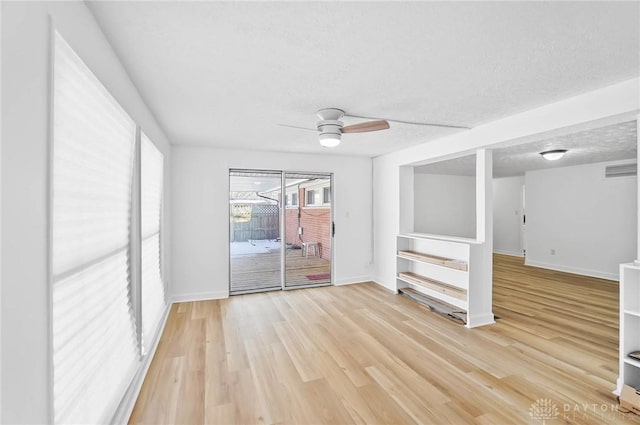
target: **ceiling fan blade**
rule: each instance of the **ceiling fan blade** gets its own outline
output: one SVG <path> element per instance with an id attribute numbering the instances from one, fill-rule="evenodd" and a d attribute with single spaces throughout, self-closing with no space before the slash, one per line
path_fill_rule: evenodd
<path id="1" fill-rule="evenodd" d="M 299 129 L 311 131 L 318 132 L 318 129 L 316 128 L 310 128 L 298 126 L 293 125 L 281 124 L 279 123 L 276 125 L 286 127 Z"/>
<path id="2" fill-rule="evenodd" d="M 388 121 L 405 124 L 425 126 L 429 126 L 446 128 L 463 129 L 471 129 L 471 127 L 450 124 L 430 122 L 419 122 L 402 120 L 390 118 L 386 118 L 387 122 Z M 381 118 L 375 117 L 367 116 L 345 113 L 344 115 L 349 117 L 365 119 L 379 120 Z"/>
<path id="3" fill-rule="evenodd" d="M 369 132 L 383 130 L 391 128 L 387 120 L 379 120 L 377 121 L 373 121 L 356 124 L 343 127 L 341 130 L 342 133 L 354 133 Z"/>

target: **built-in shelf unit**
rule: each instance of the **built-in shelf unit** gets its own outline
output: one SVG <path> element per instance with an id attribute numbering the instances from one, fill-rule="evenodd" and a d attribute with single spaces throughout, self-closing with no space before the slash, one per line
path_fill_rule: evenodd
<path id="1" fill-rule="evenodd" d="M 623 385 L 628 385 L 634 388 L 640 388 L 640 361 L 628 357 L 631 352 L 640 352 L 640 265 L 633 263 L 629 263 L 620 265 L 620 283 L 619 287 L 620 297 L 620 301 L 619 306 L 620 310 L 619 329 L 620 333 L 619 340 L 619 376 L 615 393 L 619 395 L 622 389 Z"/>
<path id="2" fill-rule="evenodd" d="M 474 278 L 474 271 L 469 265 L 482 263 L 474 258 L 482 254 L 482 244 L 470 239 L 440 236 L 416 233 L 408 233 L 397 235 L 397 261 L 396 290 L 439 312 L 448 315 L 469 327 L 473 327 L 493 323 L 493 315 L 491 311 L 491 283 L 487 288 L 483 288 L 482 278 Z M 488 304 L 485 294 L 489 290 Z"/>
<path id="3" fill-rule="evenodd" d="M 469 192 L 465 173 L 465 190 L 461 192 L 447 186 L 437 171 L 429 174 L 428 167 L 433 161 L 417 162 L 399 167 L 399 216 L 395 258 L 396 265 L 395 276 L 390 273 L 389 277 L 394 278 L 395 290 L 428 307 L 434 311 L 445 314 L 471 328 L 495 323 L 492 308 L 493 201 L 492 154 L 490 150 L 481 149 L 460 158 L 466 170 L 468 163 L 475 163 L 475 194 Z M 475 221 L 475 226 L 469 226 L 470 221 Z M 442 233 L 433 234 L 427 231 Z"/>

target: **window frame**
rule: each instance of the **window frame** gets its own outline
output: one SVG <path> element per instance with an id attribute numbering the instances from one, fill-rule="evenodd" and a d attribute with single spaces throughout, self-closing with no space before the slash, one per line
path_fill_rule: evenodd
<path id="1" fill-rule="evenodd" d="M 294 190 L 289 190 L 286 192 L 285 201 L 285 208 L 290 209 L 297 209 L 299 206 L 299 197 L 297 188 Z"/>
<path id="2" fill-rule="evenodd" d="M 147 344 L 147 341 L 154 342 L 160 329 L 163 317 L 167 310 L 168 305 L 167 300 L 166 282 L 163 269 L 164 259 L 163 239 L 164 235 L 163 217 L 164 205 L 164 155 L 157 146 L 145 132 L 138 126 L 138 135 L 137 140 L 138 146 L 136 150 L 137 156 L 136 160 L 137 172 L 139 176 L 137 188 L 139 192 L 140 203 L 138 208 L 135 212 L 139 218 L 139 223 L 140 233 L 136 233 L 139 238 L 140 259 L 137 265 L 140 269 L 140 279 L 139 283 L 135 289 L 141 291 L 140 302 L 140 319 L 138 323 L 138 327 L 141 333 L 139 342 L 142 356 L 148 355 L 151 350 L 152 346 Z M 143 259 L 143 244 L 157 235 L 158 239 L 158 266 L 159 278 L 162 289 L 162 296 L 164 307 L 164 312 L 156 319 L 155 328 L 150 331 L 148 335 L 144 335 L 144 314 L 143 301 L 144 292 L 142 291 L 144 266 Z M 155 150 L 160 157 L 160 176 L 159 185 L 160 185 L 158 217 L 158 229 L 151 234 L 145 234 L 143 211 L 144 189 L 143 185 L 144 181 L 143 175 L 144 155 L 143 143 L 147 143 L 151 148 Z"/>
<path id="3" fill-rule="evenodd" d="M 301 186 L 304 190 L 305 196 L 305 208 L 329 208 L 331 205 L 332 190 L 331 185 L 331 181 L 323 181 L 319 182 L 315 182 Z M 314 202 L 309 204 L 309 198 L 308 193 L 314 192 Z M 325 202 L 325 194 L 328 189 L 329 197 L 329 202 Z"/>
<path id="4" fill-rule="evenodd" d="M 305 189 L 305 206 L 310 207 L 315 207 L 319 205 L 315 202 L 315 196 L 318 190 L 314 189 Z"/>

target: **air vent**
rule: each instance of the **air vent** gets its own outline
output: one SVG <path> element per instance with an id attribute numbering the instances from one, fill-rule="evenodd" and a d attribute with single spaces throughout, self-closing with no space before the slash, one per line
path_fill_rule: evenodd
<path id="1" fill-rule="evenodd" d="M 637 175 L 637 163 L 627 164 L 607 166 L 605 169 L 605 176 L 608 178 L 612 177 L 633 176 Z"/>

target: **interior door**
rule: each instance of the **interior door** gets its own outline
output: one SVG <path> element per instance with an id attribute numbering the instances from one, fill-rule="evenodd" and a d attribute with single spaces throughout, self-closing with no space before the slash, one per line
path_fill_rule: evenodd
<path id="1" fill-rule="evenodd" d="M 229 210 L 230 214 L 229 230 L 230 250 L 230 294 L 238 294 L 282 289 L 282 275 L 281 208 L 282 171 L 272 171 L 230 170 Z"/>
<path id="2" fill-rule="evenodd" d="M 332 174 L 298 173 L 286 172 L 285 177 L 284 199 L 285 203 L 284 221 L 285 235 L 285 259 L 284 288 L 291 288 L 324 285 L 330 285 L 332 278 L 332 245 L 333 235 L 332 200 Z"/>

